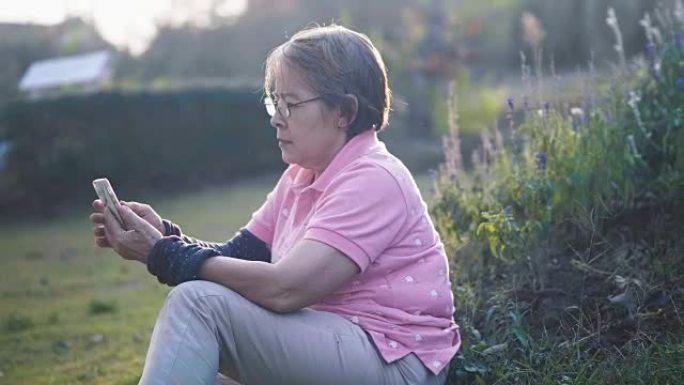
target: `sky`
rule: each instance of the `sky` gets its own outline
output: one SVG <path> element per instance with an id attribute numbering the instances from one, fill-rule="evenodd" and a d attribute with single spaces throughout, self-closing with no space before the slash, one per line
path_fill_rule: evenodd
<path id="1" fill-rule="evenodd" d="M 0 0 L 0 22 L 27 23 L 50 25 L 57 24 L 70 16 L 79 16 L 93 23 L 105 40 L 119 47 L 128 49 L 135 54 L 143 52 L 155 36 L 158 24 L 173 24 L 192 23 L 200 26 L 208 24 L 211 8 L 216 9 L 216 15 L 227 17 L 236 16 L 246 9 L 247 0 Z"/>

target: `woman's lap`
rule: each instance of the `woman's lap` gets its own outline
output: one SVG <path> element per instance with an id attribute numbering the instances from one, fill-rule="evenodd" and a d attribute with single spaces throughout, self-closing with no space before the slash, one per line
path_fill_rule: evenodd
<path id="1" fill-rule="evenodd" d="M 158 319 L 152 339 L 141 384 L 153 384 L 158 374 L 160 383 L 185 383 L 189 381 L 212 384 L 220 363 L 221 371 L 232 376 L 238 371 L 244 384 L 362 384 L 439 384 L 444 380 L 431 375 L 413 354 L 391 364 L 386 364 L 361 328 L 345 319 L 332 313 L 307 309 L 285 314 L 276 313 L 256 305 L 228 288 L 207 281 L 194 281 L 180 285 L 172 290 Z M 203 371 L 196 374 L 185 373 L 193 370 Z"/>

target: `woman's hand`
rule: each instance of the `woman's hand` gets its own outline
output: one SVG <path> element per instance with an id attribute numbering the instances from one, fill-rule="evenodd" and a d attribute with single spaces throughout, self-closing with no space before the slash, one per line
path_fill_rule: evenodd
<path id="1" fill-rule="evenodd" d="M 120 203 L 125 206 L 129 207 L 133 212 L 146 221 L 150 224 L 161 233 L 164 234 L 164 226 L 161 217 L 157 213 L 150 205 L 142 203 L 131 201 L 121 201 Z"/>
<path id="2" fill-rule="evenodd" d="M 143 263 L 147 263 L 147 257 L 157 241 L 162 238 L 161 232 L 144 219 L 138 215 L 129 207 L 121 204 L 118 208 L 124 223 L 126 230 L 122 227 L 111 213 L 105 210 L 104 214 L 105 224 L 104 228 L 105 236 L 109 244 L 119 255 L 126 259 L 133 260 L 137 260 Z"/>
<path id="3" fill-rule="evenodd" d="M 94 235 L 96 244 L 101 247 L 111 247 L 125 259 L 137 260 L 145 263 L 147 256 L 154 245 L 162 236 L 160 229 L 164 229 L 161 219 L 149 205 L 142 204 L 135 202 L 124 202 L 118 206 L 119 213 L 124 221 L 125 231 L 100 200 L 94 200 L 93 205 L 95 212 L 89 216 L 94 225 Z"/>
<path id="4" fill-rule="evenodd" d="M 105 220 L 104 216 L 105 206 L 101 200 L 97 199 L 93 201 L 92 206 L 95 212 L 90 215 L 90 219 L 94 226 L 94 234 L 95 242 L 99 247 L 106 248 L 111 247 L 106 237 L 104 228 Z M 133 210 L 133 212 L 150 224 L 161 233 L 164 234 L 164 227 L 162 219 L 150 205 L 137 202 L 130 202 L 120 201 L 121 205 L 127 206 Z"/>

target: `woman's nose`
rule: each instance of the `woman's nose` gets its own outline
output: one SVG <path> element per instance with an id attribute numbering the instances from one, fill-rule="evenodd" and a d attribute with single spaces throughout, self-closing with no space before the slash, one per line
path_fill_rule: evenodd
<path id="1" fill-rule="evenodd" d="M 285 123 L 283 118 L 281 114 L 277 111 L 274 115 L 270 117 L 270 125 L 274 128 L 281 128 L 283 127 Z"/>

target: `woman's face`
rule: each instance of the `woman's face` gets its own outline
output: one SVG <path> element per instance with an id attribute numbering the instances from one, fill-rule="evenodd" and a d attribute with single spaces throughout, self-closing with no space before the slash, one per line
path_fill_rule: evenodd
<path id="1" fill-rule="evenodd" d="M 278 144 L 281 150 L 283 161 L 289 164 L 296 164 L 305 168 L 314 170 L 317 177 L 323 171 L 346 142 L 346 121 L 341 114 L 339 109 L 329 109 L 322 100 L 318 99 L 290 107 L 289 118 L 277 111 L 271 118 L 270 123 L 276 130 Z M 296 67 L 283 63 L 277 76 L 272 96 L 273 100 L 281 106 L 294 104 L 321 96 L 311 89 L 300 74 Z"/>

